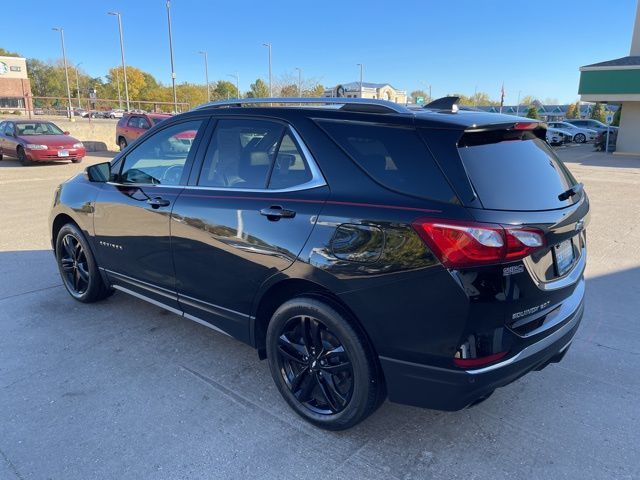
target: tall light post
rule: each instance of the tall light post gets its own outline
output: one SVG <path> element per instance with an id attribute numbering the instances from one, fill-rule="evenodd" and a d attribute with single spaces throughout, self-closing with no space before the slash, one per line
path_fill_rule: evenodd
<path id="1" fill-rule="evenodd" d="M 108 12 L 109 15 L 117 16 L 118 24 L 120 41 L 121 57 L 122 66 L 124 82 L 125 94 L 126 108 L 128 112 L 130 110 L 130 106 L 128 90 L 127 74 L 126 67 L 124 50 L 123 37 L 123 32 L 121 18 L 121 14 L 118 12 Z"/>
<path id="2" fill-rule="evenodd" d="M 360 87 L 359 85 L 360 93 L 360 98 L 364 97 L 363 96 L 363 64 L 360 64 L 360 63 L 356 65 L 359 66 L 360 70 Z"/>
<path id="3" fill-rule="evenodd" d="M 209 75 L 208 77 L 208 55 L 206 51 L 199 51 L 198 53 L 203 55 L 204 57 L 205 73 L 205 77 L 207 93 L 207 102 L 211 101 L 210 100 Z"/>
<path id="4" fill-rule="evenodd" d="M 301 68 L 297 67 L 294 69 L 298 71 L 298 96 L 301 97 L 303 96 L 302 91 L 302 72 Z"/>
<path id="5" fill-rule="evenodd" d="M 68 115 L 71 120 L 72 117 L 71 95 L 69 83 L 68 68 L 66 56 L 66 52 L 64 38 L 64 29 L 61 27 L 55 27 L 51 30 L 60 32 L 63 58 L 63 63 L 64 65 L 66 82 L 68 102 Z"/>
<path id="6" fill-rule="evenodd" d="M 240 99 L 241 97 L 239 86 L 239 73 L 237 72 L 234 74 L 228 74 L 229 77 L 235 78 L 236 82 L 237 95 L 238 97 L 236 98 Z"/>
<path id="7" fill-rule="evenodd" d="M 518 98 L 517 102 L 516 115 L 519 115 L 519 111 L 520 101 L 521 92 L 519 89 L 518 94 Z"/>
<path id="8" fill-rule="evenodd" d="M 77 92 L 78 108 L 81 108 L 80 92 L 79 79 L 79 72 L 78 67 L 83 63 L 81 62 L 75 65 L 76 81 Z"/>
<path id="9" fill-rule="evenodd" d="M 175 80 L 176 80 L 176 76 L 174 66 L 174 62 L 172 40 L 172 28 L 171 23 L 170 4 L 170 0 L 166 0 L 166 4 L 168 24 L 169 43 L 170 53 L 171 70 L 172 84 L 174 104 L 174 111 L 176 114 L 178 110 L 177 105 L 177 96 Z"/>
<path id="10" fill-rule="evenodd" d="M 272 83 L 272 44 L 270 43 L 264 43 L 263 46 L 267 47 L 269 52 L 269 94 L 270 98 L 273 98 Z"/>

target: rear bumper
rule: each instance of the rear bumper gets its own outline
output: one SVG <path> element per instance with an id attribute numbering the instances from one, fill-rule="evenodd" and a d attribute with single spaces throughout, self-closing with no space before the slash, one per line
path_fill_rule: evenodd
<path id="1" fill-rule="evenodd" d="M 449 411 L 459 410 L 468 406 L 490 394 L 495 389 L 509 384 L 532 370 L 539 370 L 551 363 L 560 361 L 566 352 L 575 334 L 583 316 L 584 304 L 582 299 L 577 308 L 562 322 L 562 326 L 549 335 L 530 345 L 508 359 L 486 367 L 472 370 L 460 370 L 429 366 L 380 356 L 380 360 L 385 376 L 389 401 L 427 408 Z"/>

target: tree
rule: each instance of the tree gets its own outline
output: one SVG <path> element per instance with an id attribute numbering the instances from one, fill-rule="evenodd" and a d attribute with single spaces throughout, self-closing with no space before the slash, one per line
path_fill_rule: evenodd
<path id="1" fill-rule="evenodd" d="M 591 112 L 591 119 L 597 120 L 604 123 L 606 120 L 606 113 L 604 107 L 600 102 L 596 102 L 596 103 Z"/>
<path id="2" fill-rule="evenodd" d="M 536 100 L 535 97 L 531 96 L 532 95 L 527 95 L 520 100 L 520 105 L 523 105 L 528 106 L 532 105 L 535 100 Z"/>
<path id="3" fill-rule="evenodd" d="M 538 119 L 539 118 L 538 114 L 538 110 L 536 106 L 532 105 L 528 108 L 528 110 L 526 116 L 528 118 L 534 119 Z"/>
<path id="4" fill-rule="evenodd" d="M 579 102 L 577 102 L 573 104 L 570 104 L 567 110 L 566 117 L 567 118 L 571 119 L 572 118 L 580 118 L 580 106 Z"/>
<path id="5" fill-rule="evenodd" d="M 614 115 L 613 120 L 611 125 L 614 126 L 619 126 L 620 123 L 621 113 L 622 106 L 620 105 L 616 111 Z"/>
<path id="6" fill-rule="evenodd" d="M 281 88 L 279 94 L 280 97 L 295 97 L 299 96 L 298 90 L 298 86 L 295 84 L 290 84 L 282 87 Z"/>
<path id="7" fill-rule="evenodd" d="M 3 48 L 0 48 L 0 56 L 15 57 L 21 57 L 21 55 L 20 54 L 16 52 L 12 52 L 7 50 Z"/>
<path id="8" fill-rule="evenodd" d="M 261 79 L 257 79 L 255 82 L 250 85 L 250 90 L 247 94 L 247 97 L 252 98 L 264 98 L 269 96 L 269 89 L 265 82 Z"/>
<path id="9" fill-rule="evenodd" d="M 316 97 L 322 97 L 324 93 L 325 89 L 324 85 L 318 83 L 313 84 L 308 90 L 303 87 L 303 95 L 305 96 Z"/>
<path id="10" fill-rule="evenodd" d="M 145 72 L 135 67 L 127 66 L 126 68 L 128 93 L 131 100 L 144 100 L 141 94 L 144 92 L 146 85 L 146 79 Z M 113 85 L 113 92 L 115 95 L 111 98 L 116 98 L 117 92 L 117 82 L 119 82 L 122 97 L 123 99 L 125 94 L 124 83 L 124 79 L 122 67 L 111 67 L 108 74 L 109 83 Z"/>
<path id="11" fill-rule="evenodd" d="M 212 98 L 215 100 L 225 100 L 233 98 L 239 98 L 239 93 L 236 87 L 232 82 L 224 80 L 216 81 L 212 90 Z"/>

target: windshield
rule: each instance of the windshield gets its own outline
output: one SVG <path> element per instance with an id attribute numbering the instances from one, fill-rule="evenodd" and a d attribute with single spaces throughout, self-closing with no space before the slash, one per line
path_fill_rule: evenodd
<path id="1" fill-rule="evenodd" d="M 63 135 L 63 131 L 58 127 L 52 123 L 44 122 L 34 122 L 32 123 L 16 123 L 16 129 L 17 135 L 22 136 L 50 135 Z"/>

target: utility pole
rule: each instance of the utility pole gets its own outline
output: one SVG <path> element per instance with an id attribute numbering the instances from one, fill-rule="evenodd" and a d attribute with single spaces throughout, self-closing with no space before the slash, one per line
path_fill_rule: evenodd
<path id="1" fill-rule="evenodd" d="M 80 90 L 79 81 L 79 76 L 78 67 L 83 63 L 81 62 L 75 65 L 76 80 L 77 92 L 78 108 L 81 108 Z"/>
<path id="2" fill-rule="evenodd" d="M 302 72 L 301 68 L 297 67 L 294 69 L 298 71 L 298 96 L 301 97 L 303 96 L 302 91 L 302 87 L 301 72 Z"/>
<path id="3" fill-rule="evenodd" d="M 202 54 L 204 57 L 205 71 L 205 75 L 207 94 L 207 102 L 210 102 L 210 90 L 209 86 L 208 65 L 208 55 L 206 51 L 199 51 L 199 54 Z"/>
<path id="4" fill-rule="evenodd" d="M 124 49 L 123 36 L 123 32 L 121 18 L 121 14 L 118 12 L 108 12 L 109 15 L 117 16 L 118 23 L 120 42 L 121 58 L 123 73 L 125 92 L 126 110 L 129 111 L 130 109 L 130 104 L 128 91 L 128 87 L 126 66 Z"/>
<path id="5" fill-rule="evenodd" d="M 270 98 L 273 98 L 272 81 L 272 44 L 270 43 L 265 43 L 262 45 L 268 48 L 269 68 L 269 94 Z"/>
<path id="6" fill-rule="evenodd" d="M 66 82 L 68 103 L 68 115 L 69 119 L 72 119 L 72 109 L 70 87 L 69 82 L 68 69 L 65 46 L 64 37 L 64 29 L 61 27 L 55 27 L 51 30 L 60 32 L 63 58 L 63 63 L 64 65 Z"/>
<path id="7" fill-rule="evenodd" d="M 356 65 L 360 67 L 360 83 L 359 87 L 360 93 L 360 98 L 364 97 L 363 96 L 363 64 L 360 64 L 360 63 Z"/>
<path id="8" fill-rule="evenodd" d="M 177 113 L 178 112 L 177 101 L 177 96 L 175 80 L 176 80 L 176 76 L 174 66 L 174 62 L 172 40 L 172 28 L 171 23 L 170 4 L 170 0 L 166 0 L 166 4 L 168 24 L 169 43 L 170 53 L 171 70 L 172 84 L 174 104 L 174 112 Z"/>

